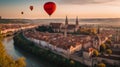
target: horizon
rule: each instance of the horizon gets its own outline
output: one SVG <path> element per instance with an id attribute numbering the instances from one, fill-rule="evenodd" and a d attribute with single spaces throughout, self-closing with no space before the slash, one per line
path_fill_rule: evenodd
<path id="1" fill-rule="evenodd" d="M 61 19 L 65 19 L 65 17 L 63 18 L 3 18 L 2 16 L 2 19 L 0 19 L 1 20 L 5 20 L 7 19 L 10 20 L 8 19 L 13 20 L 48 20 Z M 95 18 L 79 18 L 78 16 L 79 21 L 81 19 L 96 19 L 94 20 L 99 19 L 120 19 L 120 17 L 103 17 L 97 18 L 99 17 Z M 67 17 L 69 18 L 67 19 L 73 20 L 71 19 L 76 19 L 76 17 L 72 18 Z"/>

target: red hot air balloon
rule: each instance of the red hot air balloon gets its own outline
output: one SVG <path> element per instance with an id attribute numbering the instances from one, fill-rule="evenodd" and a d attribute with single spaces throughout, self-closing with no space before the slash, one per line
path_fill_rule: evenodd
<path id="1" fill-rule="evenodd" d="M 46 2 L 44 5 L 44 9 L 49 15 L 50 17 L 56 9 L 56 4 L 53 2 Z"/>
<path id="2" fill-rule="evenodd" d="M 33 10 L 33 6 L 31 6 L 29 7 L 31 11 Z"/>
<path id="3" fill-rule="evenodd" d="M 24 13 L 25 12 L 21 12 L 22 16 Z"/>

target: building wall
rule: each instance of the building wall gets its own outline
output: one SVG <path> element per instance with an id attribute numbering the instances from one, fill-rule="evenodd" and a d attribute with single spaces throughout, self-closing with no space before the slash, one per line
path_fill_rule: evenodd
<path id="1" fill-rule="evenodd" d="M 116 30 L 116 34 L 115 34 L 112 36 L 114 41 L 117 42 L 119 42 L 120 40 L 120 29 L 114 29 Z"/>
<path id="2" fill-rule="evenodd" d="M 10 32 L 13 32 L 17 30 L 18 29 L 5 29 L 7 30 L 2 30 L 1 32 L 2 34 Z"/>
<path id="3" fill-rule="evenodd" d="M 93 47 L 97 49 L 98 49 L 99 43 L 99 41 L 98 40 L 94 40 L 93 43 Z"/>
<path id="4" fill-rule="evenodd" d="M 82 44 L 80 44 L 74 47 L 71 46 L 70 49 L 70 54 L 72 54 L 76 51 L 77 51 L 81 50 L 82 46 Z"/>
<path id="5" fill-rule="evenodd" d="M 66 29 L 61 29 L 60 32 L 64 32 L 65 30 Z"/>
<path id="6" fill-rule="evenodd" d="M 44 41 L 39 40 L 30 38 L 27 38 L 27 39 L 32 41 L 38 45 L 36 46 L 38 46 L 42 45 L 40 46 L 45 47 L 58 52 L 61 53 L 66 54 L 67 56 L 68 53 L 71 54 L 75 52 L 75 51 L 79 51 L 82 47 L 82 45 L 81 44 L 74 47 L 70 47 L 72 48 L 66 50 L 55 46 Z"/>
<path id="7" fill-rule="evenodd" d="M 83 57 L 86 59 L 87 59 L 91 58 L 89 56 L 89 52 L 84 51 L 83 53 Z"/>
<path id="8" fill-rule="evenodd" d="M 54 32 L 60 32 L 60 29 L 53 29 Z"/>
<path id="9" fill-rule="evenodd" d="M 75 32 L 75 29 L 67 29 L 67 32 Z"/>
<path id="10" fill-rule="evenodd" d="M 114 44 L 113 47 L 116 48 L 120 48 L 120 43 L 118 44 Z"/>
<path id="11" fill-rule="evenodd" d="M 68 52 L 68 51 L 58 47 L 56 47 L 55 50 L 60 53 L 67 54 Z"/>

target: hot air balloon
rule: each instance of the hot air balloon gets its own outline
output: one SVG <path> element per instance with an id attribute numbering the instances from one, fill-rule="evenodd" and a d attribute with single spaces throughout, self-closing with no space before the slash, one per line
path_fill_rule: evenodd
<path id="1" fill-rule="evenodd" d="M 48 14 L 50 17 L 56 9 L 56 4 L 53 2 L 46 2 L 44 5 L 44 9 Z"/>
<path id="2" fill-rule="evenodd" d="M 34 7 L 32 6 L 29 7 L 31 11 L 32 11 Z"/>
<path id="3" fill-rule="evenodd" d="M 25 12 L 21 12 L 22 16 L 24 13 Z"/>

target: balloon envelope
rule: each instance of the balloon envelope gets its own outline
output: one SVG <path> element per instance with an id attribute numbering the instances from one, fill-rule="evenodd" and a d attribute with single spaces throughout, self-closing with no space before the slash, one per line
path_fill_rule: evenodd
<path id="1" fill-rule="evenodd" d="M 24 12 L 21 12 L 21 14 L 24 14 Z"/>
<path id="2" fill-rule="evenodd" d="M 31 6 L 29 7 L 31 11 L 33 10 L 33 6 Z"/>
<path id="3" fill-rule="evenodd" d="M 44 5 L 44 9 L 49 15 L 50 17 L 56 9 L 56 4 L 53 2 L 46 2 Z"/>

